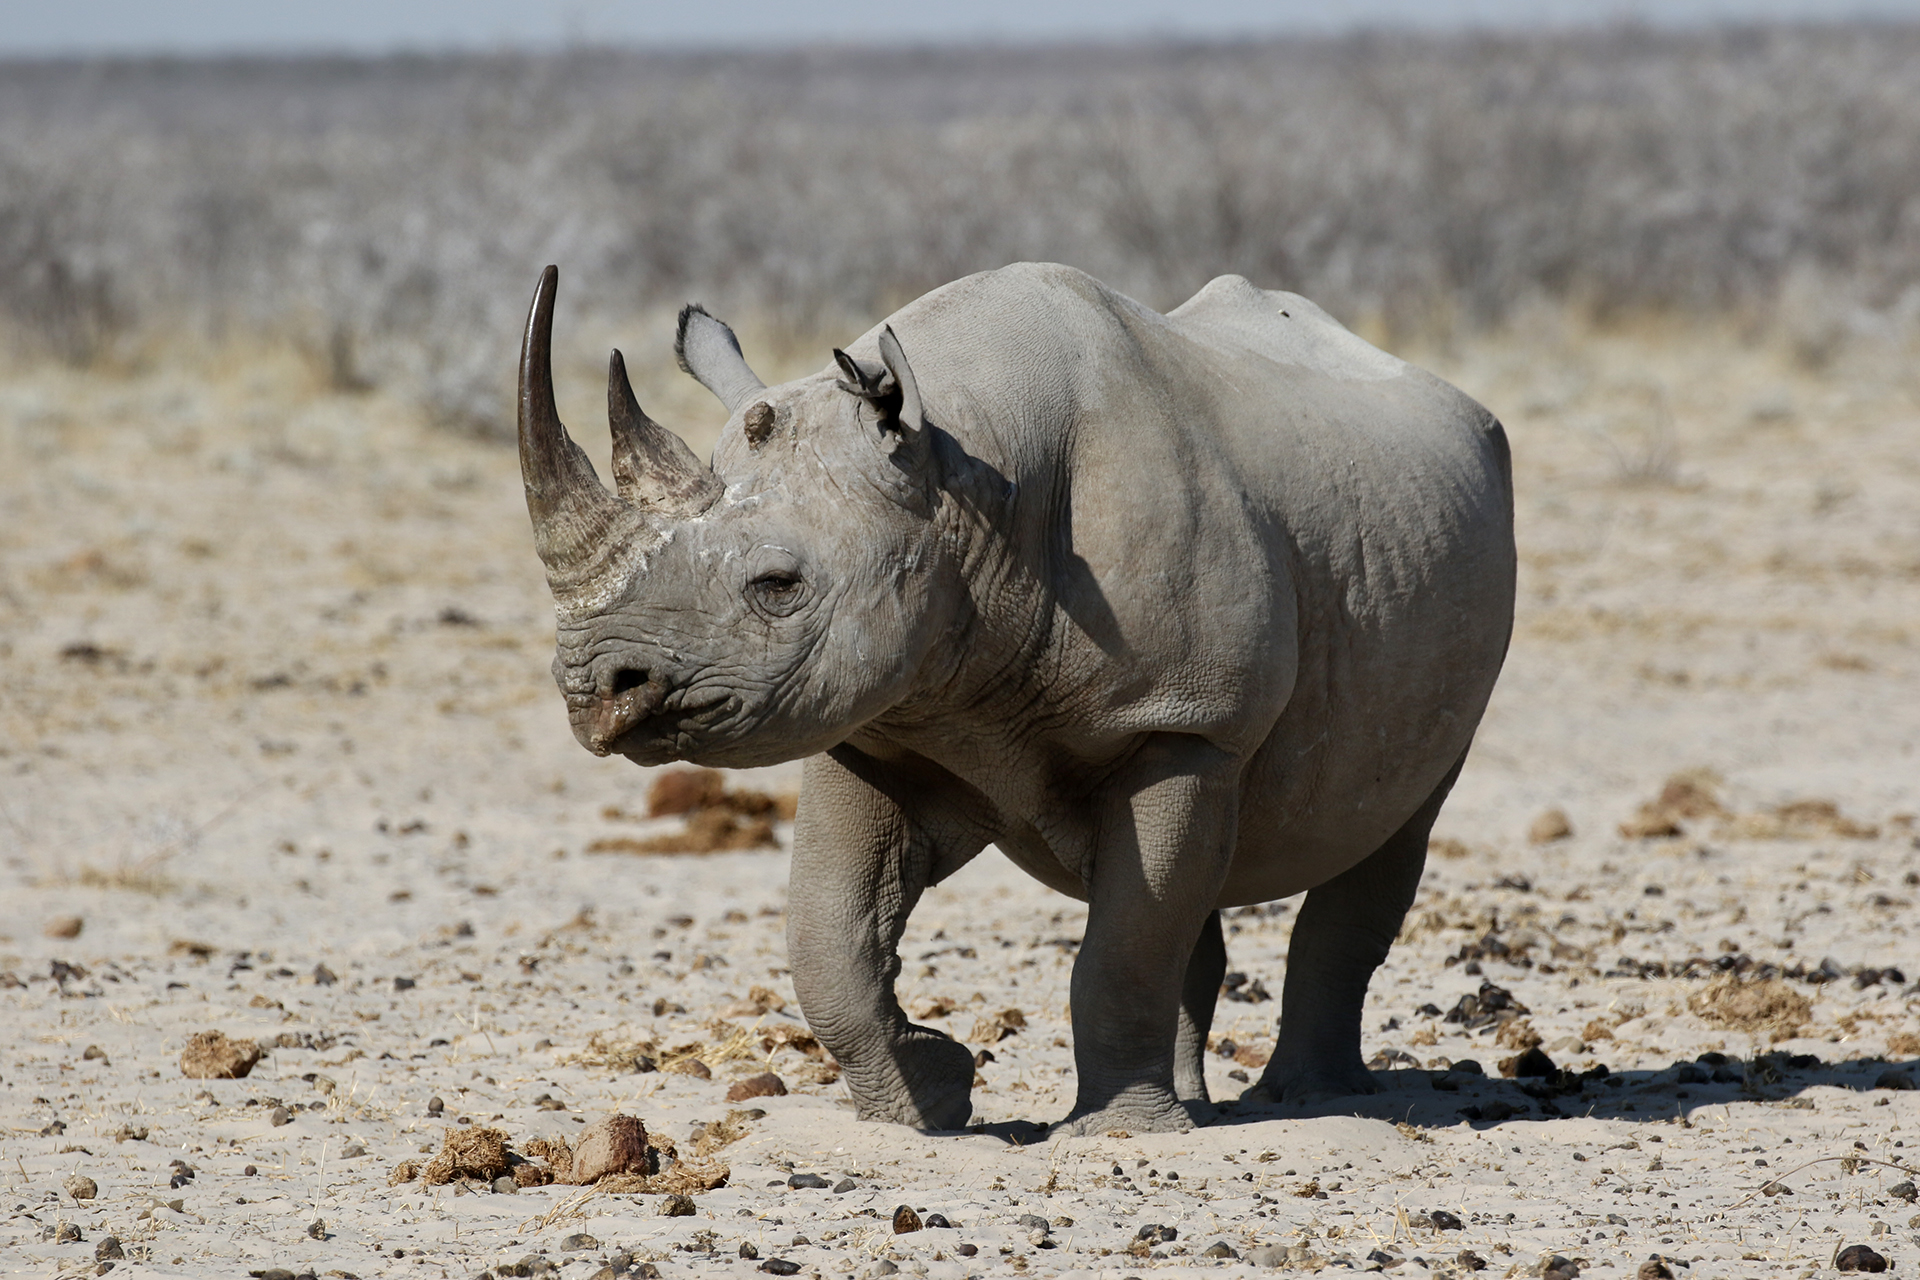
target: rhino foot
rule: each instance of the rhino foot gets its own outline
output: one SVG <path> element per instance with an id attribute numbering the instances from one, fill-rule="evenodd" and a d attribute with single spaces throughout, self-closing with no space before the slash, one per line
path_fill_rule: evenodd
<path id="1" fill-rule="evenodd" d="M 966 1127 L 972 1113 L 970 1093 L 974 1076 L 973 1059 L 966 1047 L 937 1032 L 924 1032 L 896 1041 L 883 1079 L 866 1088 L 861 1072 L 848 1068 L 848 1081 L 860 1120 L 891 1122 L 928 1130 L 957 1130 Z"/>
<path id="2" fill-rule="evenodd" d="M 1162 1103 L 1119 1103 L 1094 1111 L 1073 1114 L 1049 1127 L 1049 1137 L 1099 1137 L 1118 1132 L 1130 1135 L 1158 1132 L 1185 1132 L 1206 1121 L 1210 1114 L 1196 1118 L 1195 1111 L 1210 1113 L 1214 1110 L 1209 1104 L 1187 1105 L 1169 1099 Z"/>
<path id="3" fill-rule="evenodd" d="M 1356 1062 L 1345 1068 L 1308 1065 L 1268 1070 L 1261 1079 L 1242 1093 L 1240 1102 L 1290 1105 L 1312 1104 L 1340 1098 L 1375 1094 L 1381 1091 L 1371 1072 L 1362 1064 Z"/>

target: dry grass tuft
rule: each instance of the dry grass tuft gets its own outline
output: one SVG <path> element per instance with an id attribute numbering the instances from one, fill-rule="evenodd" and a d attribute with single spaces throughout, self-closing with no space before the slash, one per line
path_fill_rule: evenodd
<path id="1" fill-rule="evenodd" d="M 1636 839 L 1666 838 L 1682 835 L 1684 823 L 1710 817 L 1724 818 L 1730 815 L 1718 798 L 1719 777 L 1711 771 L 1702 769 L 1677 773 L 1668 779 L 1657 798 L 1641 805 L 1637 814 L 1619 826 L 1621 836 Z"/>
<path id="2" fill-rule="evenodd" d="M 1845 816 L 1834 802 L 1820 798 L 1790 802 L 1758 813 L 1740 815 L 1727 824 L 1724 833 L 1732 837 L 1754 839 L 1808 839 L 1828 835 L 1852 839 L 1876 839 L 1880 834 L 1879 827 L 1855 821 Z"/>
<path id="3" fill-rule="evenodd" d="M 1732 973 L 1715 978 L 1705 989 L 1688 997 L 1687 1005 L 1692 1012 L 1714 1027 L 1757 1035 L 1766 1032 L 1774 1042 L 1795 1037 L 1812 1018 L 1812 1001 L 1776 977 L 1746 981 Z"/>

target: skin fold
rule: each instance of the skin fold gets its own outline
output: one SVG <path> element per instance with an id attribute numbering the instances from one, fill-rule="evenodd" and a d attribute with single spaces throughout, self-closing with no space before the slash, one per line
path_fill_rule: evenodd
<path id="1" fill-rule="evenodd" d="M 535 298 L 522 365 L 521 455 L 535 535 L 558 606 L 556 677 L 582 745 L 649 765 L 678 760 L 738 768 L 805 758 L 790 887 L 789 962 L 807 1021 L 842 1067 L 861 1116 L 942 1130 L 968 1122 L 973 1069 L 968 1049 L 906 1017 L 894 995 L 899 937 L 920 895 L 991 844 L 1041 882 L 1090 906 L 1071 983 L 1078 1098 L 1057 1134 L 1182 1129 L 1210 1115 L 1201 1061 L 1225 960 L 1218 911 L 1306 892 L 1291 945 L 1275 1055 L 1246 1097 L 1290 1103 L 1374 1091 L 1359 1051 L 1364 992 L 1413 899 L 1432 826 L 1487 704 L 1510 638 L 1514 588 L 1511 474 L 1504 432 L 1487 411 L 1448 385 L 1366 344 L 1303 298 L 1224 276 L 1164 316 L 1065 266 L 1023 263 L 959 280 L 906 306 L 815 374 L 769 389 L 753 375 L 727 327 L 694 307 L 681 314 L 681 364 L 731 411 L 710 468 L 634 405 L 617 352 L 609 388 L 618 495 L 606 491 L 554 415 L 547 352 L 556 277 L 550 267 Z"/>

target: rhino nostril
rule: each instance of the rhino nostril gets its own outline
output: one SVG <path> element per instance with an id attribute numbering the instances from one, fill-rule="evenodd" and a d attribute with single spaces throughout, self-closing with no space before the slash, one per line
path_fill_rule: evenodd
<path id="1" fill-rule="evenodd" d="M 624 668 L 614 673 L 611 689 L 612 695 L 616 697 L 625 692 L 646 685 L 650 678 L 650 673 L 644 669 Z"/>

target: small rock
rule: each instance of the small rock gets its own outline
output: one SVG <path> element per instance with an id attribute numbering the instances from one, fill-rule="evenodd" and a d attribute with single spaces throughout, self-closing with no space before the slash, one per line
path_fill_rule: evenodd
<path id="1" fill-rule="evenodd" d="M 1446 1231 L 1455 1231 L 1462 1230 L 1464 1224 L 1460 1218 L 1448 1211 L 1436 1209 L 1429 1212 L 1428 1216 L 1432 1226 L 1435 1230 Z"/>
<path id="2" fill-rule="evenodd" d="M 517 1194 L 519 1190 L 517 1180 L 510 1175 L 502 1175 L 493 1179 L 490 1185 L 492 1190 L 496 1194 Z"/>
<path id="3" fill-rule="evenodd" d="M 797 1274 L 801 1269 L 799 1264 L 785 1259 L 771 1258 L 762 1262 L 758 1268 L 759 1271 L 779 1276 L 789 1276 Z"/>
<path id="4" fill-rule="evenodd" d="M 1529 843 L 1544 844 L 1568 838 L 1573 835 L 1573 829 L 1569 818 L 1563 809 L 1555 807 L 1544 811 L 1533 820 L 1528 829 Z"/>
<path id="5" fill-rule="evenodd" d="M 253 1177 L 258 1175 L 258 1167 L 252 1164 L 246 1164 L 243 1169 L 243 1176 Z"/>
<path id="6" fill-rule="evenodd" d="M 892 1227 L 894 1234 L 906 1234 L 922 1230 L 924 1225 L 920 1217 L 911 1207 L 903 1204 L 897 1207 L 892 1218 Z"/>
<path id="7" fill-rule="evenodd" d="M 787 1096 L 787 1087 L 781 1077 L 771 1072 L 765 1072 L 735 1082 L 727 1091 L 726 1098 L 728 1102 L 742 1102 L 753 1098 Z"/>
<path id="8" fill-rule="evenodd" d="M 1486 1259 L 1472 1250 L 1463 1250 L 1456 1257 L 1456 1262 L 1464 1269 L 1471 1271 L 1478 1271 L 1485 1270 L 1488 1264 Z"/>
<path id="9" fill-rule="evenodd" d="M 296 1280 L 295 1273 L 285 1268 L 274 1267 L 264 1269 L 257 1273 L 256 1280 Z"/>
<path id="10" fill-rule="evenodd" d="M 1150 1245 L 1174 1242 L 1178 1237 L 1177 1228 L 1156 1224 L 1147 1224 L 1138 1229 L 1135 1238 Z"/>
<path id="11" fill-rule="evenodd" d="M 45 936 L 56 939 L 70 939 L 78 937 L 81 933 L 84 925 L 83 917 L 70 915 L 52 918 L 44 927 Z"/>
<path id="12" fill-rule="evenodd" d="M 1874 1088 L 1880 1090 L 1911 1091 L 1915 1089 L 1915 1081 L 1908 1072 L 1895 1069 L 1890 1069 L 1881 1073 L 1875 1081 Z"/>
<path id="13" fill-rule="evenodd" d="M 427 1102 L 426 1109 L 428 1116 L 439 1117 L 445 1110 L 444 1100 L 437 1096 L 433 1096 Z"/>
<path id="14" fill-rule="evenodd" d="M 944 1215 L 937 1213 L 930 1213 L 925 1220 L 925 1228 L 930 1229 L 952 1229 L 952 1224 Z"/>
<path id="15" fill-rule="evenodd" d="M 1579 1265 L 1558 1254 L 1553 1254 L 1544 1258 L 1539 1262 L 1536 1274 L 1544 1280 L 1555 1280 L 1561 1278 L 1572 1280 L 1578 1275 Z"/>
<path id="16" fill-rule="evenodd" d="M 616 1114 L 588 1127 L 573 1149 L 571 1182 L 576 1185 L 588 1185 L 605 1176 L 624 1173 L 647 1174 L 648 1160 L 646 1133 L 641 1120 L 624 1114 Z"/>
<path id="17" fill-rule="evenodd" d="M 844 1177 L 832 1186 L 831 1190 L 836 1195 L 848 1193 L 857 1189 L 858 1185 L 855 1180 L 849 1177 Z"/>
<path id="18" fill-rule="evenodd" d="M 307 1226 L 306 1233 L 310 1238 L 324 1241 L 327 1237 L 327 1225 L 324 1219 L 317 1219 Z"/>
<path id="19" fill-rule="evenodd" d="M 233 1079 L 246 1077 L 263 1056 L 258 1044 L 249 1039 L 231 1040 L 220 1031 L 203 1031 L 192 1036 L 182 1054 L 180 1064 L 184 1077 L 199 1079 Z"/>
<path id="20" fill-rule="evenodd" d="M 955 1253 L 960 1256 L 970 1258 L 975 1257 L 978 1252 L 978 1246 L 969 1242 L 956 1246 Z"/>
<path id="21" fill-rule="evenodd" d="M 56 1243 L 63 1244 L 81 1242 L 85 1240 L 81 1229 L 77 1224 L 69 1223 L 60 1223 L 56 1229 L 55 1238 Z"/>
<path id="22" fill-rule="evenodd" d="M 1551 1058 L 1536 1045 L 1511 1058 L 1502 1060 L 1499 1065 L 1502 1076 L 1510 1078 L 1538 1078 L 1551 1077 L 1557 1069 Z"/>
<path id="23" fill-rule="evenodd" d="M 89 1044 L 84 1050 L 82 1056 L 83 1060 L 106 1060 L 109 1056 L 99 1045 Z"/>
<path id="24" fill-rule="evenodd" d="M 126 1256 L 122 1244 L 117 1237 L 109 1235 L 98 1241 L 94 1252 L 96 1260 L 122 1259 Z"/>
<path id="25" fill-rule="evenodd" d="M 268 1113 L 269 1124 L 275 1127 L 280 1127 L 291 1123 L 293 1118 L 291 1113 L 285 1106 L 276 1106 Z"/>
<path id="26" fill-rule="evenodd" d="M 757 1260 L 759 1256 L 757 1248 L 752 1242 L 743 1241 L 738 1248 L 738 1256 L 745 1260 Z"/>
<path id="27" fill-rule="evenodd" d="M 395 991 L 403 991 L 412 989 L 416 987 L 416 979 L 397 976 L 392 979 L 392 984 Z"/>
<path id="28" fill-rule="evenodd" d="M 1035 1214 L 1025 1213 L 1017 1216 L 1015 1220 L 1017 1225 L 1029 1231 L 1038 1231 L 1045 1232 L 1050 1230 L 1051 1224 L 1047 1219 Z"/>
<path id="29" fill-rule="evenodd" d="M 1630 1225 L 1626 1218 L 1618 1214 L 1608 1214 L 1605 1221 L 1610 1225 L 1622 1227 L 1626 1227 Z"/>
<path id="30" fill-rule="evenodd" d="M 791 1189 L 829 1189 L 832 1185 L 829 1180 L 819 1175 L 811 1173 L 797 1173 L 790 1176 L 786 1185 Z"/>
<path id="31" fill-rule="evenodd" d="M 1376 1265 L 1382 1270 L 1390 1269 L 1401 1264 L 1404 1260 L 1396 1256 L 1376 1248 L 1367 1254 L 1367 1261 Z"/>
<path id="32" fill-rule="evenodd" d="M 349 1142 L 341 1151 L 342 1158 L 357 1158 L 366 1156 L 368 1152 L 366 1147 L 358 1142 Z"/>
<path id="33" fill-rule="evenodd" d="M 1244 1260 L 1256 1266 L 1270 1268 L 1278 1268 L 1288 1263 L 1288 1248 L 1283 1244 L 1265 1244 L 1250 1249 L 1244 1256 Z"/>
<path id="34" fill-rule="evenodd" d="M 598 1239 L 585 1232 L 570 1235 L 562 1239 L 559 1245 L 560 1251 L 569 1252 L 597 1249 L 602 1244 Z"/>
<path id="35" fill-rule="evenodd" d="M 329 967 L 322 963 L 316 965 L 312 972 L 312 979 L 316 985 L 325 986 L 335 985 L 338 981 L 337 976 Z"/>
<path id="36" fill-rule="evenodd" d="M 1640 1265 L 1636 1273 L 1636 1280 L 1674 1280 L 1673 1273 L 1659 1256 L 1654 1255 Z"/>
<path id="37" fill-rule="evenodd" d="M 690 1075 L 702 1079 L 711 1079 L 711 1070 L 701 1059 L 689 1057 L 675 1061 L 665 1068 L 665 1072 Z"/>
<path id="38" fill-rule="evenodd" d="M 670 1194 L 663 1197 L 657 1210 L 658 1216 L 672 1217 L 693 1216 L 697 1211 L 697 1206 L 692 1197 L 684 1194 Z"/>
<path id="39" fill-rule="evenodd" d="M 1571 1057 L 1588 1053 L 1589 1046 L 1579 1036 L 1569 1035 L 1558 1039 L 1546 1047 L 1549 1053 Z"/>
<path id="40" fill-rule="evenodd" d="M 1236 1259 L 1241 1255 L 1230 1245 L 1224 1241 L 1218 1241 L 1203 1251 L 1202 1256 L 1223 1259 Z"/>
<path id="41" fill-rule="evenodd" d="M 1886 1194 L 1912 1204 L 1920 1196 L 1920 1192 L 1913 1180 L 1905 1180 L 1888 1188 Z"/>
<path id="42" fill-rule="evenodd" d="M 1867 1272 L 1878 1273 L 1888 1271 L 1889 1262 L 1882 1254 L 1863 1244 L 1854 1244 L 1841 1249 L 1835 1259 L 1834 1265 L 1836 1270 L 1844 1272 Z"/>
<path id="43" fill-rule="evenodd" d="M 85 1175 L 75 1174 L 66 1179 L 64 1185 L 67 1194 L 76 1201 L 96 1199 L 98 1193 L 98 1186 L 94 1179 Z"/>
<path id="44" fill-rule="evenodd" d="M 1771 1197 L 1792 1194 L 1791 1188 L 1778 1180 L 1768 1182 L 1761 1188 L 1762 1194 Z"/>
<path id="45" fill-rule="evenodd" d="M 898 1266 L 889 1259 L 880 1259 L 862 1273 L 863 1280 L 878 1280 L 882 1277 L 894 1275 L 899 1272 Z"/>

